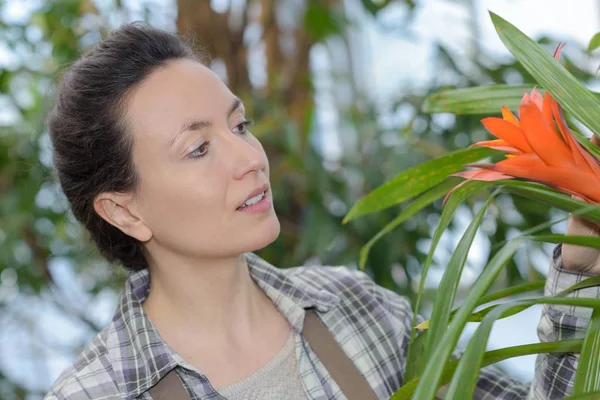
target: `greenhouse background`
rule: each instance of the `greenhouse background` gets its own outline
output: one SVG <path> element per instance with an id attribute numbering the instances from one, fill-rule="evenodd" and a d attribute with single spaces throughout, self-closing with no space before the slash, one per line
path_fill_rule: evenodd
<path id="1" fill-rule="evenodd" d="M 0 399 L 41 398 L 58 375 L 111 318 L 126 274 L 103 261 L 87 241 L 85 234 L 68 213 L 65 202 L 52 178 L 49 142 L 43 123 L 60 71 L 111 29 L 129 21 L 143 20 L 167 30 L 196 35 L 212 56 L 211 66 L 244 101 L 256 121 L 253 132 L 263 143 L 271 162 L 275 207 L 282 223 L 281 238 L 258 254 L 280 268 L 298 265 L 344 265 L 357 268 L 360 248 L 402 209 L 398 206 L 342 225 L 342 219 L 356 201 L 404 169 L 488 137 L 477 116 L 423 113 L 422 104 L 427 95 L 443 89 L 498 83 L 532 83 L 531 77 L 515 60 L 498 37 L 487 11 L 500 15 L 551 51 L 560 42 L 566 42 L 562 64 L 590 88 L 600 89 L 595 74 L 600 57 L 585 51 L 590 38 L 600 30 L 600 1 L 580 0 L 568 4 L 559 0 L 321 0 L 121 0 L 0 0 Z M 379 284 L 413 299 L 442 205 L 437 201 L 381 239 L 371 251 L 365 269 Z M 459 293 L 465 294 L 491 255 L 492 244 L 513 237 L 528 227 L 564 217 L 563 212 L 537 206 L 535 202 L 503 194 L 498 197 L 485 218 L 462 277 Z M 434 266 L 428 276 L 422 314 L 430 313 L 431 300 L 453 249 L 482 200 L 474 199 L 461 207 L 436 252 Z M 552 245 L 532 245 L 522 249 L 497 283 L 497 288 L 545 278 Z M 541 306 L 496 323 L 488 347 L 492 349 L 537 341 L 536 329 Z M 535 355 L 501 362 L 502 370 L 525 381 L 532 379 Z M 202 28 L 194 32 L 184 31 L 185 22 L 196 21 Z M 563 233 L 566 223 L 553 224 L 551 231 Z M 463 345 L 475 327 L 469 325 Z"/>

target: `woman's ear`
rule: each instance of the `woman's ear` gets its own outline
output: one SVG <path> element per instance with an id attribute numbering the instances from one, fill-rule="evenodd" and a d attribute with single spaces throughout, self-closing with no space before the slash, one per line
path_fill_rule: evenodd
<path id="1" fill-rule="evenodd" d="M 148 242 L 152 237 L 152 232 L 136 210 L 133 199 L 133 195 L 128 193 L 104 192 L 95 197 L 93 203 L 94 209 L 100 217 L 126 234 L 142 242 Z"/>

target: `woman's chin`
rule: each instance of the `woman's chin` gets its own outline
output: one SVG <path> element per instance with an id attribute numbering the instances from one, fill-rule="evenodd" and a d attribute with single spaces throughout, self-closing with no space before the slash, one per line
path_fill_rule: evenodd
<path id="1" fill-rule="evenodd" d="M 259 250 L 266 247 L 275 241 L 279 237 L 280 231 L 280 224 L 278 219 L 275 215 L 273 218 L 269 218 L 269 220 L 262 223 L 256 225 L 256 229 L 251 230 L 253 235 L 250 239 L 251 243 L 249 243 L 250 247 L 249 251 L 251 252 Z"/>

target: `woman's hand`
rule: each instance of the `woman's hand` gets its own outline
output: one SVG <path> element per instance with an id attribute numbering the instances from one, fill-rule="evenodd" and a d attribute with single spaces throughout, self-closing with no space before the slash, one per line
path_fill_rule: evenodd
<path id="1" fill-rule="evenodd" d="M 600 249 L 567 244 L 562 244 L 562 259 L 564 268 L 570 270 L 595 274 L 600 274 Z M 590 222 L 580 217 L 570 216 L 566 233 L 567 235 L 590 236 L 598 236 L 600 233 L 600 227 L 596 224 Z"/>
<path id="2" fill-rule="evenodd" d="M 563 267 L 570 270 L 595 274 L 600 274 L 600 249 L 566 244 L 562 244 L 562 255 Z M 590 236 L 600 236 L 600 226 L 590 222 L 580 217 L 570 216 L 566 233 L 567 235 Z M 597 146 L 600 145 L 600 139 L 594 135 L 590 141 Z"/>

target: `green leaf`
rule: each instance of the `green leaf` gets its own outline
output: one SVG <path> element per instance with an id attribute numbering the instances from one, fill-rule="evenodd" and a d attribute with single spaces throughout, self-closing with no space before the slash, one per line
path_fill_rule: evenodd
<path id="1" fill-rule="evenodd" d="M 539 343 L 515 346 L 505 348 L 486 352 L 483 358 L 482 367 L 486 366 L 508 359 L 521 356 L 535 354 L 559 352 L 580 352 L 582 346 L 583 340 L 578 339 L 574 340 L 569 340 Z M 410 399 L 414 393 L 419 382 L 419 378 L 408 380 L 389 400 L 401 400 Z M 442 386 L 450 382 L 452 378 L 460 360 L 452 360 L 445 365 L 439 385 Z"/>
<path id="2" fill-rule="evenodd" d="M 503 290 L 481 298 L 478 302 L 477 306 L 506 297 L 513 295 L 520 294 L 539 289 L 543 287 L 545 283 L 544 281 L 520 285 Z M 600 276 L 593 276 L 582 281 L 554 295 L 554 297 L 562 297 L 580 289 L 589 287 L 600 286 Z M 565 240 L 558 239 L 557 242 L 577 244 L 582 245 L 586 242 L 594 245 L 591 247 L 600 247 L 600 238 L 596 237 L 593 243 L 588 241 L 589 237 L 556 235 L 551 236 L 561 236 Z M 499 305 L 492 305 L 471 314 L 468 320 L 470 322 L 480 322 L 491 311 Z M 516 307 L 506 312 L 503 317 L 508 317 L 523 311 L 530 306 L 523 306 L 520 309 Z M 429 326 L 429 321 L 425 321 L 416 327 L 418 329 L 427 329 Z M 545 236 L 537 236 L 529 239 L 546 242 Z M 452 318 L 459 309 L 455 309 L 451 314 Z M 587 240 L 577 240 L 572 238 L 579 238 Z M 527 239 L 526 236 L 521 238 Z"/>
<path id="3" fill-rule="evenodd" d="M 536 281 L 538 282 L 527 283 L 510 287 L 485 296 L 478 300 L 477 306 L 494 301 L 504 298 L 542 289 L 545 285 L 545 281 Z M 416 326 L 417 329 L 429 329 L 429 319 Z M 481 312 L 476 312 L 471 315 L 469 322 L 475 321 L 477 315 Z M 452 318 L 458 309 L 458 308 L 451 313 Z"/>
<path id="4" fill-rule="evenodd" d="M 535 85 L 515 85 L 498 84 L 494 85 L 444 90 L 433 94 L 425 98 L 422 107 L 423 113 L 452 113 L 458 115 L 481 115 L 500 114 L 503 105 L 512 110 L 518 110 L 523 96 L 525 92 L 529 92 L 533 89 Z M 578 139 L 590 142 L 583 135 L 579 134 Z M 540 93 L 544 95 L 545 91 L 538 86 L 537 88 Z M 591 92 L 596 98 L 600 98 L 600 94 L 595 92 Z M 596 148 L 590 144 L 589 147 Z"/>
<path id="5" fill-rule="evenodd" d="M 600 398 L 600 391 L 595 391 L 597 392 L 588 393 L 580 395 L 571 396 L 567 397 L 564 397 L 563 400 L 596 400 Z"/>
<path id="6" fill-rule="evenodd" d="M 544 288 L 546 282 L 543 280 L 541 281 L 531 282 L 523 284 L 510 287 L 490 294 L 482 297 L 477 304 L 480 305 L 501 299 L 529 292 L 536 291 Z"/>
<path id="7" fill-rule="evenodd" d="M 466 199 L 483 188 L 491 185 L 491 182 L 467 181 L 453 192 L 448 199 L 443 209 L 438 224 L 434 233 L 427 258 L 422 272 L 416 299 L 413 306 L 414 311 L 412 324 L 411 335 L 408 347 L 408 359 L 415 357 L 415 350 L 412 343 L 415 339 L 415 326 L 423 292 L 424 292 L 424 286 L 428 271 L 431 265 L 435 251 L 443 233 L 449 225 L 456 210 L 461 203 Z M 415 376 L 420 375 L 422 371 L 417 364 L 411 364 L 407 366 L 407 372 L 414 373 Z"/>
<path id="8" fill-rule="evenodd" d="M 490 312 L 502 305 L 493 305 L 472 314 L 469 318 L 468 322 L 481 322 Z M 500 318 L 506 318 L 521 312 L 534 305 L 535 304 L 524 304 L 522 305 L 513 307 L 510 309 L 504 312 Z M 544 297 L 543 299 L 559 298 L 565 294 L 573 291 L 578 288 L 568 288 L 568 292 L 564 291 L 551 297 Z M 598 286 L 599 283 L 597 279 L 593 285 L 587 285 L 590 286 Z M 554 300 L 548 300 L 548 303 L 552 302 Z"/>
<path id="9" fill-rule="evenodd" d="M 424 355 L 425 359 L 429 359 L 437 345 L 443 336 L 447 327 L 459 282 L 471 245 L 483 219 L 486 210 L 493 199 L 492 195 L 476 214 L 460 240 L 450 259 L 446 268 L 435 297 L 429 332 L 428 332 Z"/>
<path id="10" fill-rule="evenodd" d="M 502 106 L 505 106 L 512 110 L 516 110 L 519 106 L 524 93 L 532 90 L 533 85 L 522 85 L 514 86 L 502 84 L 497 85 L 483 86 L 448 90 L 437 92 L 426 97 L 422 106 L 422 111 L 426 113 L 453 113 L 459 115 L 497 114 L 501 113 Z"/>
<path id="11" fill-rule="evenodd" d="M 411 349 L 413 350 L 408 353 L 406 361 L 406 370 L 403 378 L 406 381 L 412 380 L 418 376 L 424 368 L 426 359 L 423 355 L 425 354 L 425 346 L 427 338 L 427 332 L 423 332 L 414 338 L 411 342 Z"/>
<path id="12" fill-rule="evenodd" d="M 393 230 L 402 223 L 415 214 L 449 192 L 453 187 L 457 185 L 460 181 L 451 178 L 443 183 L 429 190 L 416 199 L 395 218 L 390 222 L 361 248 L 360 252 L 359 265 L 360 270 L 364 268 L 367 258 L 371 248 L 379 239 Z"/>
<path id="13" fill-rule="evenodd" d="M 580 211 L 586 207 L 588 211 L 582 212 L 581 215 L 593 222 L 600 223 L 600 206 L 591 206 L 588 204 L 572 198 L 568 195 L 559 192 L 537 183 L 513 180 L 496 181 L 502 185 L 502 189 L 521 196 L 542 202 L 568 212 L 575 212 Z"/>
<path id="14" fill-rule="evenodd" d="M 596 248 L 600 249 L 600 237 L 596 236 L 584 236 L 572 235 L 550 234 L 545 235 L 541 235 L 533 236 L 529 237 L 529 239 L 542 242 L 553 243 L 562 243 L 571 244 L 588 247 Z"/>
<path id="15" fill-rule="evenodd" d="M 600 303 L 600 299 L 578 298 L 554 298 L 542 297 L 542 298 L 522 300 L 508 303 L 498 306 L 486 316 L 471 339 L 460 360 L 454 376 L 446 394 L 447 398 L 456 399 L 463 399 L 472 398 L 482 363 L 484 354 L 489 336 L 494 322 L 501 317 L 513 307 L 521 308 L 530 306 L 534 304 L 561 304 L 588 307 L 597 307 Z"/>
<path id="16" fill-rule="evenodd" d="M 437 389 L 443 370 L 442 366 L 446 363 L 455 348 L 461 333 L 470 315 L 476 306 L 477 302 L 485 293 L 505 265 L 512 257 L 524 240 L 520 238 L 516 238 L 511 240 L 496 253 L 491 260 L 469 292 L 462 306 L 458 311 L 449 326 L 440 342 L 432 352 L 425 368 L 421 379 L 413 398 L 415 400 L 429 400 L 433 398 Z"/>
<path id="17" fill-rule="evenodd" d="M 591 320 L 587 330 L 575 377 L 573 391 L 573 395 L 578 395 L 595 391 L 600 391 L 600 308 L 597 308 L 593 311 Z"/>
<path id="18" fill-rule="evenodd" d="M 501 305 L 502 304 L 494 305 L 485 308 L 474 313 L 469 317 L 468 322 L 481 322 L 488 314 Z M 529 308 L 531 306 L 522 306 L 514 307 L 504 313 L 501 318 L 506 318 L 512 316 L 521 312 Z"/>
<path id="19" fill-rule="evenodd" d="M 556 294 L 556 296 L 565 296 L 568 294 L 573 292 L 573 291 L 585 288 L 597 286 L 600 286 L 600 274 L 599 276 L 595 276 L 591 277 L 579 282 L 576 284 Z"/>
<path id="20" fill-rule="evenodd" d="M 485 317 L 475 333 L 469 341 L 465 351 L 462 356 L 457 367 L 453 378 L 448 389 L 446 396 L 452 399 L 462 399 L 473 398 L 474 391 L 483 357 L 491 329 L 495 320 L 501 316 L 504 311 L 509 309 L 512 305 L 506 304 L 498 307 Z"/>
<path id="21" fill-rule="evenodd" d="M 593 52 L 595 50 L 599 47 L 600 47 L 600 32 L 597 32 L 592 38 L 589 43 L 586 51 L 589 53 Z"/>
<path id="22" fill-rule="evenodd" d="M 441 373 L 440 365 L 444 364 L 452 352 L 463 329 L 470 312 L 474 309 L 477 301 L 491 284 L 500 271 L 516 251 L 519 245 L 526 238 L 515 238 L 508 242 L 493 258 L 469 293 L 463 305 L 457 313 L 446 333 L 428 361 L 420 383 L 415 393 L 415 399 L 432 399 L 437 389 Z M 509 306 L 521 306 L 533 303 L 567 304 L 588 307 L 594 307 L 600 304 L 600 300 L 596 299 L 561 298 L 545 298 L 509 303 Z M 503 308 L 499 311 L 495 310 L 490 319 L 498 313 L 502 314 Z"/>
<path id="23" fill-rule="evenodd" d="M 506 46 L 523 66 L 541 86 L 548 90 L 559 103 L 580 122 L 596 134 L 600 134 L 600 100 L 586 88 L 548 53 L 534 41 L 511 24 L 494 13 L 490 13 L 493 22 L 500 38 Z"/>
<path id="24" fill-rule="evenodd" d="M 498 151 L 481 147 L 474 147 L 467 149 L 463 149 L 429 161 L 406 170 L 377 188 L 357 202 L 345 217 L 343 223 L 346 223 L 358 217 L 384 209 L 403 202 L 443 182 L 450 175 L 464 169 L 464 165 L 499 153 Z"/>

